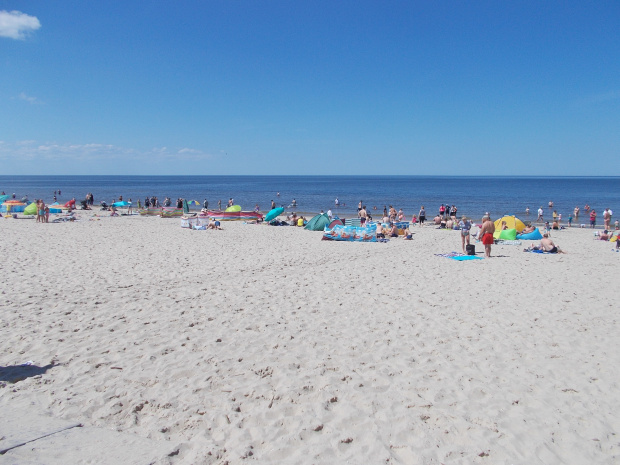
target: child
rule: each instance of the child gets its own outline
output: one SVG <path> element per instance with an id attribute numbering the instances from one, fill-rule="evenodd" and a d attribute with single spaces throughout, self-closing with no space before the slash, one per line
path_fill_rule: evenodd
<path id="1" fill-rule="evenodd" d="M 570 212 L 568 219 L 568 227 L 570 228 L 572 225 L 573 214 L 571 213 Z"/>

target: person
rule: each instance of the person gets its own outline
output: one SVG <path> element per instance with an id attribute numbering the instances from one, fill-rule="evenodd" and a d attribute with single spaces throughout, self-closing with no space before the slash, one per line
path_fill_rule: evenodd
<path id="1" fill-rule="evenodd" d="M 542 205 L 538 210 L 538 216 L 537 221 L 542 222 L 544 221 L 543 216 L 543 210 Z"/>
<path id="2" fill-rule="evenodd" d="M 609 241 L 613 236 L 613 231 L 610 235 L 610 232 L 606 229 L 599 234 L 598 239 L 600 240 Z"/>
<path id="3" fill-rule="evenodd" d="M 552 218 L 553 222 L 557 221 L 557 211 L 555 210 L 553 210 L 552 214 Z"/>
<path id="4" fill-rule="evenodd" d="M 254 212 L 256 212 L 256 213 L 260 212 L 260 209 L 258 204 L 256 204 L 255 207 Z"/>
<path id="5" fill-rule="evenodd" d="M 471 222 L 463 215 L 461 219 L 458 224 L 461 234 L 462 244 L 462 248 L 464 254 L 465 252 L 465 244 L 470 245 L 470 238 Z"/>
<path id="6" fill-rule="evenodd" d="M 203 204 L 203 208 L 206 210 L 208 210 L 208 206 L 209 204 L 207 199 L 205 197 Z"/>
<path id="7" fill-rule="evenodd" d="M 448 229 L 452 230 L 454 227 L 454 221 L 450 215 L 445 223 L 445 227 Z"/>
<path id="8" fill-rule="evenodd" d="M 558 230 L 560 229 L 559 224 L 559 223 L 556 218 L 556 220 L 552 223 L 552 229 L 554 230 Z"/>
<path id="9" fill-rule="evenodd" d="M 36 222 L 41 222 L 41 223 L 45 222 L 45 204 L 43 200 L 39 200 L 37 203 L 37 215 Z"/>
<path id="10" fill-rule="evenodd" d="M 277 192 L 276 196 L 277 194 L 277 197 L 280 197 L 280 192 Z"/>
<path id="11" fill-rule="evenodd" d="M 422 205 L 418 215 L 419 219 L 419 223 L 421 227 L 425 221 L 426 217 L 425 207 Z"/>
<path id="12" fill-rule="evenodd" d="M 507 230 L 508 228 L 507 223 L 506 221 L 502 221 L 501 226 L 501 230 Z"/>
<path id="13" fill-rule="evenodd" d="M 401 222 L 403 221 L 405 216 L 403 210 L 401 209 L 399 209 L 398 214 L 398 221 Z"/>
<path id="14" fill-rule="evenodd" d="M 383 217 L 387 217 L 388 216 L 388 212 L 387 207 L 388 206 L 384 205 L 383 213 Z"/>
<path id="15" fill-rule="evenodd" d="M 221 199 L 219 199 L 218 202 L 218 211 L 221 211 Z"/>
<path id="16" fill-rule="evenodd" d="M 584 207 L 584 212 L 585 210 L 586 214 L 590 211 L 590 207 L 589 204 L 586 203 Z"/>
<path id="17" fill-rule="evenodd" d="M 327 214 L 330 220 L 332 219 L 333 214 L 331 209 L 328 209 L 328 210 Z"/>
<path id="18" fill-rule="evenodd" d="M 412 240 L 412 232 L 408 229 L 410 228 L 405 228 L 404 231 L 404 237 L 403 235 L 404 240 Z"/>
<path id="19" fill-rule="evenodd" d="M 433 221 L 435 225 L 441 225 L 442 221 L 443 221 L 443 217 L 438 214 L 434 217 Z"/>
<path id="20" fill-rule="evenodd" d="M 608 208 L 606 208 L 603 213 L 604 227 L 606 230 L 610 229 L 610 224 L 611 218 L 610 209 Z"/>
<path id="21" fill-rule="evenodd" d="M 549 201 L 548 206 L 550 207 L 548 208 L 553 208 L 554 204 L 553 201 Z"/>
<path id="22" fill-rule="evenodd" d="M 297 226 L 299 227 L 303 227 L 305 222 L 305 218 L 302 216 L 300 216 L 297 221 Z"/>
<path id="23" fill-rule="evenodd" d="M 620 228 L 620 224 L 618 220 L 616 220 L 614 224 L 615 226 L 615 230 L 619 230 Z"/>
<path id="24" fill-rule="evenodd" d="M 339 200 L 337 197 L 335 200 L 335 206 L 338 207 L 339 205 Z"/>
<path id="25" fill-rule="evenodd" d="M 295 197 L 292 201 L 292 206 L 295 207 L 297 206 L 297 203 Z"/>
<path id="26" fill-rule="evenodd" d="M 275 209 L 276 207 L 276 202 L 275 204 L 274 200 L 271 200 L 271 210 Z"/>
<path id="27" fill-rule="evenodd" d="M 456 221 L 457 211 L 458 213 L 458 208 L 454 205 L 451 206 L 450 215 L 453 219 L 454 217 L 454 221 Z"/>
<path id="28" fill-rule="evenodd" d="M 494 242 L 493 235 L 495 231 L 495 226 L 488 215 L 483 218 L 483 223 L 481 228 L 479 232 L 479 237 L 480 237 L 485 248 L 485 257 L 490 259 L 491 255 L 491 247 Z"/>
<path id="29" fill-rule="evenodd" d="M 526 215 L 529 215 L 530 214 L 530 210 L 529 207 L 530 206 L 526 207 L 525 212 Z"/>
<path id="30" fill-rule="evenodd" d="M 596 217 L 597 215 L 595 210 L 593 209 L 590 213 L 590 224 L 591 228 L 595 228 L 596 224 Z"/>
<path id="31" fill-rule="evenodd" d="M 376 238 L 379 239 L 385 238 L 385 236 L 381 222 L 378 222 L 376 228 Z"/>
<path id="32" fill-rule="evenodd" d="M 530 224 L 527 224 L 523 230 L 522 230 L 521 234 L 527 234 L 533 232 L 536 228 Z"/>
<path id="33" fill-rule="evenodd" d="M 363 207 L 363 202 L 361 199 L 358 205 L 358 211 L 360 211 Z"/>
<path id="34" fill-rule="evenodd" d="M 210 219 L 210 220 L 207 226 L 207 229 L 213 229 L 222 230 L 222 228 L 220 226 L 220 222 L 213 219 Z"/>
<path id="35" fill-rule="evenodd" d="M 358 215 L 360 219 L 360 225 L 363 227 L 365 224 L 367 219 L 367 215 L 366 206 L 362 206 L 360 210 L 358 211 Z"/>
<path id="36" fill-rule="evenodd" d="M 234 205 L 234 201 L 233 198 L 230 198 L 228 202 L 227 207 L 230 207 Z"/>
<path id="37" fill-rule="evenodd" d="M 395 223 L 391 223 L 391 227 L 389 235 L 391 236 L 389 237 L 398 237 L 398 229 Z"/>
<path id="38" fill-rule="evenodd" d="M 574 209 L 573 214 L 575 222 L 578 222 L 579 214 L 580 210 L 578 206 L 577 205 Z"/>
<path id="39" fill-rule="evenodd" d="M 445 204 L 441 204 L 439 208 L 439 216 L 443 217 L 445 214 L 446 209 L 444 205 Z"/>
<path id="40" fill-rule="evenodd" d="M 569 228 L 572 227 L 573 214 L 569 213 L 568 222 L 568 226 Z"/>
<path id="41" fill-rule="evenodd" d="M 128 203 L 128 215 L 132 215 L 133 213 L 132 204 L 132 200 L 133 199 L 129 198 Z"/>
<path id="42" fill-rule="evenodd" d="M 542 250 L 543 252 L 555 254 L 556 253 L 565 253 L 558 247 L 553 242 L 549 237 L 548 233 L 544 233 L 539 245 L 532 244 L 531 250 Z"/>

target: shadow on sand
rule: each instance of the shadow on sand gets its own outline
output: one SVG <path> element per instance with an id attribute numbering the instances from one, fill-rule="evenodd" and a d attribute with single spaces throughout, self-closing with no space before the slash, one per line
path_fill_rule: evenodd
<path id="1" fill-rule="evenodd" d="M 45 366 L 41 367 L 34 365 L 6 366 L 8 367 L 0 366 L 0 382 L 7 382 L 13 384 L 28 378 L 44 374 L 51 368 L 58 365 L 53 362 Z"/>

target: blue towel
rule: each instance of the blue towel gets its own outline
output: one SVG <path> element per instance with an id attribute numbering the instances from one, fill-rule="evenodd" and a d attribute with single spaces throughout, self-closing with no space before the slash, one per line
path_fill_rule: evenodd
<path id="1" fill-rule="evenodd" d="M 460 261 L 471 260 L 480 259 L 484 259 L 481 257 L 465 255 L 463 256 L 458 256 L 448 257 L 454 260 Z"/>

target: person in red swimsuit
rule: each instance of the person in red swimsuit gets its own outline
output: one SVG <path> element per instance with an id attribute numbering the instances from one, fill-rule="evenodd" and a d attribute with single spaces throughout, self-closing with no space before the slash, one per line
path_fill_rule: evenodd
<path id="1" fill-rule="evenodd" d="M 490 259 L 491 255 L 491 246 L 494 242 L 493 234 L 495 231 L 495 224 L 491 221 L 489 216 L 485 216 L 483 219 L 483 223 L 479 233 L 479 237 L 480 237 L 485 248 L 485 257 Z"/>

